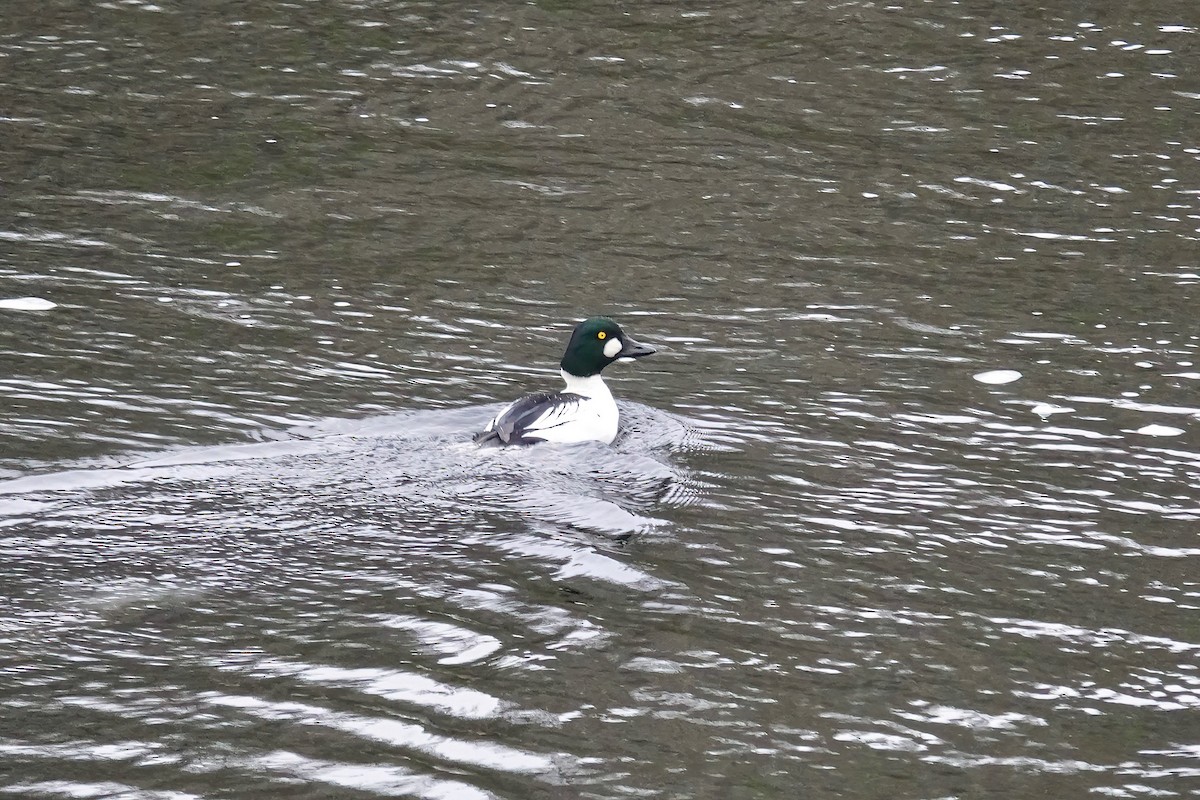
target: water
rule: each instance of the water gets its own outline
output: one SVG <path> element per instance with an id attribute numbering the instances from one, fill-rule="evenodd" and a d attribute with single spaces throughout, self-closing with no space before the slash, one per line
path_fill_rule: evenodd
<path id="1" fill-rule="evenodd" d="M 0 23 L 0 561 L 0 789 L 9 797 L 854 798 L 865 797 L 1194 797 L 1200 768 L 1196 525 L 1200 515 L 1196 330 L 1198 22 L 1192 4 L 1162 0 L 1089 14 L 1016 3 L 982 14 L 957 4 L 462 5 L 451 3 L 250 4 L 51 3 L 7 8 Z M 501 451 L 475 449 L 469 435 L 517 393 L 556 385 L 556 362 L 572 322 L 609 313 L 660 353 L 608 372 L 624 418 L 616 444 Z"/>

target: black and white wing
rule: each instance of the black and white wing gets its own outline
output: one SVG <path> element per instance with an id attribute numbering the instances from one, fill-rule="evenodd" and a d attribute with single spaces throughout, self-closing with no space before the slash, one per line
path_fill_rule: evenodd
<path id="1" fill-rule="evenodd" d="M 546 441 L 545 433 L 572 421 L 572 414 L 584 397 L 568 393 L 540 393 L 523 397 L 513 402 L 490 422 L 483 432 L 475 435 L 474 441 L 481 444 L 492 443 L 507 445 L 525 445 Z"/>

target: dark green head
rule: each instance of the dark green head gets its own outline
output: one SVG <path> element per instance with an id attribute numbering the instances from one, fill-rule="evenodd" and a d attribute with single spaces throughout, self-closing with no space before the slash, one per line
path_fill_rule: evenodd
<path id="1" fill-rule="evenodd" d="M 574 330 L 560 365 L 565 372 L 578 377 L 587 377 L 598 374 L 615 360 L 640 358 L 654 353 L 655 348 L 636 342 L 625 334 L 617 323 L 605 317 L 592 317 L 578 324 Z"/>

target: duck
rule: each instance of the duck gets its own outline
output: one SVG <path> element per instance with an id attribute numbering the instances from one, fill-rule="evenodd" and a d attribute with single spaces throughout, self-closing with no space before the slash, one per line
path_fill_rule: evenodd
<path id="1" fill-rule="evenodd" d="M 506 446 L 535 444 L 543 442 L 574 443 L 593 441 L 611 444 L 618 433 L 619 409 L 601 374 L 606 367 L 616 361 L 632 361 L 655 353 L 657 349 L 632 339 L 613 319 L 595 315 L 575 325 L 560 363 L 560 373 L 566 387 L 561 391 L 531 394 L 513 401 L 489 422 L 485 428 L 473 437 L 477 444 Z"/>

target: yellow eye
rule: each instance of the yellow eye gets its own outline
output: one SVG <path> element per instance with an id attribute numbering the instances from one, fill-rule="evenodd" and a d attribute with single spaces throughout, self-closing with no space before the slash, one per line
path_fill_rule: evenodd
<path id="1" fill-rule="evenodd" d="M 602 331 L 597 334 L 597 338 L 601 340 L 605 339 L 607 335 L 607 333 Z"/>

